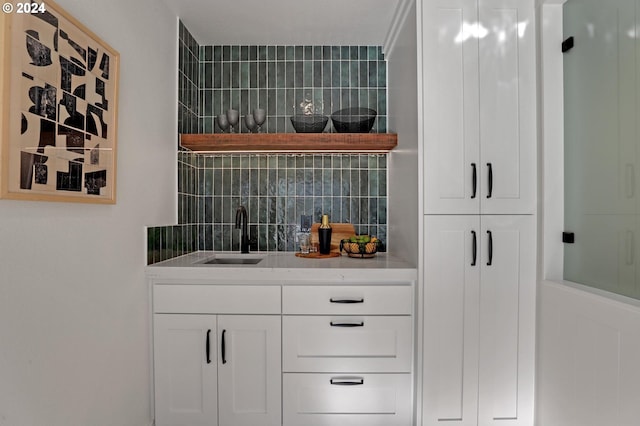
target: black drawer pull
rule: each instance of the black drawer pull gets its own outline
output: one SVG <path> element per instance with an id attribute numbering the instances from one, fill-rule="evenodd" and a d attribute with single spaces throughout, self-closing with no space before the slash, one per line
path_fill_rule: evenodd
<path id="1" fill-rule="evenodd" d="M 492 233 L 491 231 L 487 231 L 488 239 L 488 259 L 487 266 L 491 266 L 492 265 L 493 257 L 493 238 Z"/>
<path id="2" fill-rule="evenodd" d="M 364 322 L 354 323 L 339 323 L 331 321 L 330 324 L 333 327 L 362 327 L 364 326 Z"/>
<path id="3" fill-rule="evenodd" d="M 476 266 L 477 256 L 477 236 L 475 231 L 471 231 L 473 240 L 472 247 L 472 261 L 471 266 Z"/>
<path id="4" fill-rule="evenodd" d="M 222 364 L 226 364 L 227 360 L 226 359 L 226 340 L 225 338 L 226 330 L 223 330 L 222 333 L 221 344 L 221 348 Z"/>
<path id="5" fill-rule="evenodd" d="M 207 330 L 206 339 L 206 360 L 207 364 L 210 364 L 211 362 L 210 351 L 210 339 L 211 329 L 209 329 Z"/>
<path id="6" fill-rule="evenodd" d="M 472 193 L 471 198 L 474 199 L 476 198 L 477 188 L 477 172 L 476 163 L 471 163 L 472 171 Z"/>
<path id="7" fill-rule="evenodd" d="M 333 378 L 331 379 L 330 380 L 330 384 L 333 385 L 347 386 L 362 385 L 364 384 L 364 379 L 362 378 Z"/>
<path id="8" fill-rule="evenodd" d="M 492 197 L 493 187 L 493 172 L 492 163 L 487 163 L 488 171 L 488 193 L 486 197 L 486 198 L 490 198 Z"/>
<path id="9" fill-rule="evenodd" d="M 330 303 L 338 303 L 347 304 L 362 303 L 364 302 L 364 298 L 356 299 L 340 299 L 330 298 Z"/>

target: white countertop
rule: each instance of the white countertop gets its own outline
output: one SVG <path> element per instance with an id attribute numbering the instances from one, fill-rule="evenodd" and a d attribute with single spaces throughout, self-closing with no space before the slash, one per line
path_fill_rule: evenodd
<path id="1" fill-rule="evenodd" d="M 399 281 L 417 281 L 417 269 L 406 262 L 387 253 L 378 253 L 375 257 L 365 259 L 353 258 L 343 255 L 339 257 L 325 259 L 297 258 L 293 252 L 255 252 L 241 255 L 236 252 L 223 252 L 199 251 L 147 266 L 146 271 L 149 278 L 176 280 L 185 279 L 206 279 L 242 281 L 247 280 L 299 282 L 304 279 L 304 283 L 330 281 L 364 281 L 368 282 Z M 217 256 L 224 257 L 229 255 L 236 257 L 263 257 L 262 261 L 254 265 L 209 265 L 204 262 Z"/>

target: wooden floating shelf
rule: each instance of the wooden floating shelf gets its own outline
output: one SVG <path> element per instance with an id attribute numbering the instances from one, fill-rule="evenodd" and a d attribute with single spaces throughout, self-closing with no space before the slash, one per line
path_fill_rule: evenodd
<path id="1" fill-rule="evenodd" d="M 224 134 L 180 134 L 180 145 L 195 152 L 389 152 L 397 146 L 397 134 L 381 133 L 239 133 Z"/>

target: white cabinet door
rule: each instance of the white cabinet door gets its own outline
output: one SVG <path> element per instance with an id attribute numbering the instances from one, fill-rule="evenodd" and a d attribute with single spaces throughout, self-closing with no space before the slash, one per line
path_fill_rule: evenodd
<path id="1" fill-rule="evenodd" d="M 534 18 L 533 1 L 508 0 L 434 0 L 422 3 L 423 86 L 424 196 L 424 213 L 429 214 L 533 214 L 536 206 L 536 116 Z"/>
<path id="2" fill-rule="evenodd" d="M 156 426 L 252 426 L 258 424 L 265 426 L 279 426 L 281 422 L 281 316 L 241 315 L 233 316 L 157 314 L 154 317 L 154 353 Z"/>
<path id="3" fill-rule="evenodd" d="M 424 302 L 423 421 L 423 426 L 444 425 L 472 426 L 477 424 L 478 378 L 478 329 L 480 285 L 480 216 L 425 216 Z"/>
<path id="4" fill-rule="evenodd" d="M 217 383 L 215 339 L 216 331 L 216 317 L 211 315 L 191 315 L 155 314 L 154 319 L 154 360 L 155 382 L 155 426 L 217 426 Z"/>
<path id="5" fill-rule="evenodd" d="M 479 213 L 481 173 L 479 141 L 478 82 L 477 0 L 432 0 L 422 2 L 423 88 L 424 113 L 423 117 L 424 163 L 424 211 L 428 214 L 456 213 L 465 214 Z"/>
<path id="6" fill-rule="evenodd" d="M 423 425 L 442 425 L 454 423 L 463 426 L 481 425 L 486 426 L 508 425 L 521 426 L 533 424 L 533 393 L 535 338 L 535 217 L 526 215 L 478 216 L 449 215 L 445 216 L 425 216 L 424 334 L 423 387 Z"/>
<path id="7" fill-rule="evenodd" d="M 513 0 L 479 0 L 479 25 L 478 29 L 479 59 L 480 154 L 482 183 L 480 187 L 481 212 L 485 214 L 534 214 L 536 206 L 536 63 L 534 6 L 533 1 Z"/>
<path id="8" fill-rule="evenodd" d="M 218 318 L 219 342 L 219 404 L 220 426 L 280 426 L 281 420 L 281 316 L 246 315 L 242 316 L 220 316 Z"/>
<path id="9" fill-rule="evenodd" d="M 479 403 L 478 424 L 482 426 L 533 426 L 534 377 L 535 361 L 536 254 L 535 245 L 535 220 L 533 216 L 496 215 L 482 216 L 481 225 L 482 244 L 481 249 L 479 337 Z"/>

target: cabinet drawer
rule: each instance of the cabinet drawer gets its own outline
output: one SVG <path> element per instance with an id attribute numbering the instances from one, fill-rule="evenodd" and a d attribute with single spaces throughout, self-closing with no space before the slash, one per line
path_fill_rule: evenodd
<path id="1" fill-rule="evenodd" d="M 281 296 L 280 286 L 219 285 L 188 285 L 154 285 L 153 290 L 154 313 L 204 313 L 227 314 L 281 314 Z"/>
<path id="2" fill-rule="evenodd" d="M 296 372 L 410 372 L 412 355 L 412 322 L 409 316 L 283 316 L 283 371 Z"/>
<path id="3" fill-rule="evenodd" d="M 323 314 L 356 315 L 407 314 L 412 314 L 412 287 L 409 283 L 405 285 L 389 286 L 285 286 L 283 290 L 283 314 Z"/>
<path id="4" fill-rule="evenodd" d="M 363 426 L 411 426 L 411 382 L 409 374 L 369 374 L 359 375 L 309 374 L 288 373 L 283 375 L 283 426 Z"/>

